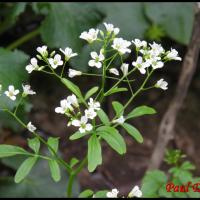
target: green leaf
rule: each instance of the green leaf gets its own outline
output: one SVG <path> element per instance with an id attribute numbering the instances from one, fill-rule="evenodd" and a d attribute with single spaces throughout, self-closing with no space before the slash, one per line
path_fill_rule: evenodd
<path id="1" fill-rule="evenodd" d="M 114 88 L 111 90 L 110 90 L 104 94 L 104 96 L 108 96 L 115 93 L 127 91 L 129 90 L 126 88 L 120 88 L 116 87 Z"/>
<path id="2" fill-rule="evenodd" d="M 106 22 L 110 22 L 115 25 L 114 26 L 118 27 L 122 30 L 124 30 L 120 32 L 120 37 L 125 38 L 128 40 L 132 40 L 134 38 L 141 38 L 143 37 L 146 30 L 149 25 L 148 22 L 145 17 L 144 12 L 144 7 L 142 2 L 134 2 L 136 3 L 129 2 L 123 3 L 125 2 L 104 2 L 106 3 L 100 2 L 102 3 L 97 3 L 99 10 L 103 12 L 105 14 L 105 18 L 102 20 Z M 130 24 L 123 22 L 131 22 L 131 27 Z M 138 28 L 133 28 L 133 27 L 137 27 Z"/>
<path id="3" fill-rule="evenodd" d="M 123 138 L 119 133 L 118 130 L 112 127 L 107 126 L 104 126 L 97 128 L 97 134 L 103 138 L 115 151 L 121 155 L 126 153 L 126 146 L 125 142 Z"/>
<path id="4" fill-rule="evenodd" d="M 182 164 L 180 168 L 183 170 L 194 170 L 195 168 L 195 167 L 191 162 L 187 161 L 186 161 L 183 163 Z"/>
<path id="5" fill-rule="evenodd" d="M 72 167 L 72 168 L 77 164 L 79 163 L 79 160 L 76 158 L 72 158 L 70 161 L 70 167 Z"/>
<path id="6" fill-rule="evenodd" d="M 157 24 L 162 26 L 167 35 L 171 38 L 183 44 L 188 44 L 190 40 L 193 26 L 194 18 L 194 3 L 189 3 L 189 2 L 184 4 L 180 3 L 169 2 L 167 3 L 145 3 L 145 12 L 147 16 L 152 22 L 153 24 Z"/>
<path id="7" fill-rule="evenodd" d="M 97 114 L 99 118 L 103 124 L 109 126 L 110 125 L 110 121 L 106 113 L 101 109 L 97 111 Z"/>
<path id="8" fill-rule="evenodd" d="M 76 132 L 68 138 L 71 140 L 76 140 L 81 138 L 89 134 L 91 132 L 81 133 L 78 131 Z"/>
<path id="9" fill-rule="evenodd" d="M 0 34 L 1 34 L 10 28 L 16 23 L 17 19 L 21 13 L 23 13 L 25 9 L 27 3 L 23 2 L 17 3 L 13 3 L 9 5 L 9 6 L 5 4 L 3 5 L 1 5 L 1 12 L 6 14 L 3 16 L 3 20 L 1 20 L 0 27 Z"/>
<path id="10" fill-rule="evenodd" d="M 26 64 L 28 64 L 28 62 L 29 56 L 23 52 L 18 50 L 12 51 L 7 50 L 2 48 L 0 48 L 0 83 L 1 85 L 2 83 L 3 91 L 7 90 L 8 86 L 12 83 L 12 85 L 13 85 L 21 91 L 22 89 L 22 83 L 28 80 L 28 74 L 25 69 Z M 21 129 L 20 125 L 9 115 L 6 113 L 0 111 L 0 126 L 8 127 L 12 128 L 17 131 L 20 131 Z M 5 106 L 10 109 L 10 110 L 14 108 L 19 101 L 19 96 L 21 95 L 18 95 L 16 101 L 9 100 L 7 96 L 3 94 L 0 99 L 0 104 Z M 26 120 L 25 108 L 22 105 L 19 110 L 20 117 L 22 120 Z"/>
<path id="11" fill-rule="evenodd" d="M 68 175 L 65 169 L 61 167 L 61 181 L 57 182 L 53 181 L 48 170 L 49 166 L 47 161 L 43 159 L 39 159 L 36 163 L 27 177 L 20 184 L 16 184 L 13 177 L 0 177 L 0 197 L 3 198 L 17 198 L 15 197 L 22 198 L 61 198 L 66 197 L 66 191 L 68 180 Z M 20 155 L 21 156 L 16 156 L 7 158 L 3 158 L 4 162 L 6 159 L 6 165 L 15 170 L 19 168 L 20 164 L 25 160 L 25 157 Z M 80 187 L 78 182 L 75 178 L 74 183 L 72 189 L 72 195 L 73 197 L 77 197 L 79 195 L 80 191 Z M 49 152 L 47 151 L 47 152 L 49 156 Z M 9 159 L 9 164 L 8 162 Z"/>
<path id="12" fill-rule="evenodd" d="M 59 145 L 59 138 L 57 138 L 49 137 L 47 142 L 50 147 L 56 152 L 54 153 L 57 153 Z M 48 150 L 50 151 L 52 155 L 54 155 L 51 149 Z"/>
<path id="13" fill-rule="evenodd" d="M 88 189 L 84 190 L 83 193 L 82 191 L 78 197 L 81 198 L 86 198 L 92 196 L 94 192 L 92 190 Z"/>
<path id="14" fill-rule="evenodd" d="M 17 155 L 22 154 L 29 154 L 29 153 L 20 147 L 11 145 L 6 145 L 2 144 L 1 146 L 0 144 L 0 158 L 8 157 Z"/>
<path id="15" fill-rule="evenodd" d="M 127 123 L 124 123 L 120 125 L 134 138 L 137 142 L 142 143 L 143 143 L 143 138 L 139 131 L 134 127 L 131 125 Z"/>
<path id="16" fill-rule="evenodd" d="M 50 4 L 50 9 L 49 13 L 46 17 L 41 26 L 41 32 L 42 40 L 50 47 L 64 48 L 67 46 L 71 47 L 75 52 L 79 52 L 82 47 L 84 43 L 79 37 L 82 32 L 87 30 L 92 27 L 94 27 L 103 19 L 103 15 L 95 9 L 95 4 L 91 4 L 87 3 L 83 4 L 70 2 L 68 3 Z"/>
<path id="17" fill-rule="evenodd" d="M 29 173 L 33 167 L 37 160 L 37 157 L 30 157 L 28 158 L 22 163 L 17 171 L 14 179 L 16 183 L 18 183 L 22 181 Z"/>
<path id="18" fill-rule="evenodd" d="M 51 174 L 52 177 L 55 182 L 56 182 L 60 181 L 61 177 L 60 172 L 60 168 L 56 160 L 50 160 L 48 161 Z"/>
<path id="19" fill-rule="evenodd" d="M 93 134 L 88 141 L 88 168 L 89 172 L 93 172 L 96 168 L 96 167 L 102 163 L 102 162 L 101 145 L 99 140 L 95 134 Z"/>
<path id="20" fill-rule="evenodd" d="M 166 185 L 167 181 L 167 177 L 166 177 L 165 173 L 159 170 L 155 170 L 151 171 L 147 171 L 145 175 L 142 180 L 142 185 L 141 189 L 144 198 L 151 198 L 158 197 L 158 192 L 160 188 L 164 185 Z"/>
<path id="21" fill-rule="evenodd" d="M 81 102 L 85 102 L 85 101 L 79 88 L 79 87 L 70 81 L 64 78 L 61 79 L 61 80 L 69 90 L 75 94 L 80 100 Z"/>
<path id="22" fill-rule="evenodd" d="M 107 198 L 107 193 L 110 191 L 106 190 L 103 190 L 96 192 L 94 195 L 95 198 Z"/>
<path id="23" fill-rule="evenodd" d="M 120 103 L 116 101 L 113 101 L 112 104 L 113 107 L 118 118 L 119 117 L 122 115 L 123 115 L 124 110 L 124 106 Z"/>
<path id="24" fill-rule="evenodd" d="M 30 139 L 28 139 L 28 145 L 37 155 L 39 152 L 40 146 L 40 142 L 38 138 L 34 137 L 36 138 Z"/>
<path id="25" fill-rule="evenodd" d="M 133 118 L 145 115 L 154 114 L 156 113 L 155 109 L 152 108 L 147 106 L 141 106 L 137 107 L 130 112 L 126 118 L 127 119 Z"/>
<path id="26" fill-rule="evenodd" d="M 98 91 L 99 87 L 98 86 L 94 86 L 96 87 L 91 88 L 86 94 L 84 99 L 87 100 L 88 99 L 94 94 Z"/>

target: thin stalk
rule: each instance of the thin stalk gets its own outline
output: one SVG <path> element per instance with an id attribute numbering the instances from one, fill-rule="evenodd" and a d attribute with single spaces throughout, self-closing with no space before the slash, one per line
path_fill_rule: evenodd
<path id="1" fill-rule="evenodd" d="M 78 175 L 83 168 L 87 162 L 87 155 L 82 161 L 79 166 L 74 170 L 76 171 L 73 171 L 70 175 L 67 187 L 67 196 L 69 199 L 72 195 L 72 189 L 75 177 Z"/>
<path id="2" fill-rule="evenodd" d="M 54 150 L 41 136 L 35 132 L 32 132 L 35 137 L 36 137 L 44 144 L 52 151 L 56 159 L 63 165 L 64 165 L 64 166 L 69 173 L 71 172 L 71 167 L 63 160 L 59 158 Z M 22 122 L 14 113 L 7 109 L 4 109 L 4 111 L 8 113 L 13 117 L 14 117 L 17 122 L 23 127 L 27 129 L 27 125 Z"/>
<path id="3" fill-rule="evenodd" d="M 38 35 L 39 35 L 40 31 L 40 28 L 37 29 L 28 33 L 15 41 L 9 45 L 7 47 L 8 50 L 12 50 L 18 47 L 19 46 L 20 46 L 24 43 L 28 41 L 34 37 Z"/>

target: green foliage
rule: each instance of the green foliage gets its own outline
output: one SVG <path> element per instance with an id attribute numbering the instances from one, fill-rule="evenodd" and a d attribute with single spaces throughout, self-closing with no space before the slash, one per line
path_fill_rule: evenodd
<path id="1" fill-rule="evenodd" d="M 56 182 L 60 181 L 61 177 L 59 164 L 58 164 L 56 160 L 50 160 L 48 161 L 51 174 L 52 177 L 55 182 Z"/>
<path id="2" fill-rule="evenodd" d="M 40 146 L 40 142 L 38 138 L 34 138 L 32 139 L 28 139 L 28 145 L 37 155 L 39 152 Z"/>
<path id="3" fill-rule="evenodd" d="M 74 49 L 79 52 L 83 45 L 78 39 L 80 34 L 84 31 L 92 27 L 95 27 L 102 19 L 102 14 L 98 11 L 95 10 L 95 5 L 86 3 L 87 4 L 67 3 L 59 3 L 55 4 L 50 2 L 50 7 L 49 12 L 41 26 L 41 35 L 43 40 L 48 46 L 53 47 L 60 47 L 64 48 L 64 47 L 68 46 Z"/>
<path id="4" fill-rule="evenodd" d="M 95 86 L 89 90 L 88 91 L 86 94 L 84 99 L 87 100 L 88 99 L 98 91 L 99 87 L 97 86 Z"/>
<path id="5" fill-rule="evenodd" d="M 123 123 L 122 126 L 127 132 L 129 134 L 139 143 L 143 143 L 143 138 L 139 131 L 134 127 L 131 125 L 127 123 Z"/>
<path id="6" fill-rule="evenodd" d="M 188 197 L 192 197 L 199 198 L 200 194 L 199 193 L 194 191 L 192 187 L 194 183 L 195 185 L 200 179 L 199 177 L 193 177 L 193 174 L 190 172 L 195 169 L 195 167 L 191 162 L 187 161 L 180 163 L 181 159 L 183 158 L 180 150 L 172 150 L 172 149 L 167 151 L 165 156 L 165 160 L 168 164 L 172 165 L 170 169 L 169 169 L 167 174 L 163 171 L 159 170 L 147 171 L 142 181 L 142 187 L 143 197 L 149 197 L 147 198 L 158 197 L 164 197 L 168 198 L 175 197 L 179 198 L 181 197 L 185 198 Z M 185 188 L 182 191 L 186 191 L 185 192 L 181 192 L 181 185 L 182 187 L 184 184 Z M 192 184 L 188 185 L 190 181 L 191 183 Z"/>
<path id="7" fill-rule="evenodd" d="M 59 145 L 59 138 L 57 138 L 49 137 L 47 142 L 49 146 L 53 149 L 55 153 L 57 153 Z M 52 155 L 54 155 L 51 149 L 49 147 L 49 151 L 50 151 Z"/>
<path id="8" fill-rule="evenodd" d="M 119 116 L 123 115 L 124 109 L 124 107 L 120 102 L 114 101 L 113 100 L 112 105 L 115 111 L 117 117 L 121 117 Z"/>
<path id="9" fill-rule="evenodd" d="M 115 151 L 121 155 L 126 153 L 126 146 L 125 142 L 123 138 L 119 133 L 118 130 L 113 127 L 107 126 L 102 126 L 98 128 L 97 127 L 97 131 L 96 129 L 98 135 L 106 141 Z"/>
<path id="10" fill-rule="evenodd" d="M 69 137 L 70 140 L 76 140 L 81 138 L 89 134 L 89 132 L 83 133 L 81 133 L 78 131 L 76 132 Z"/>
<path id="11" fill-rule="evenodd" d="M 116 87 L 112 89 L 105 93 L 104 96 L 108 96 L 115 93 L 124 92 L 129 90 L 126 88 L 120 88 Z"/>
<path id="12" fill-rule="evenodd" d="M 167 150 L 166 151 L 164 161 L 169 164 L 173 165 L 173 164 L 175 165 L 179 163 L 179 161 L 182 161 L 180 160 L 186 156 L 184 155 L 183 155 L 181 151 L 177 149 L 178 150 L 169 149 Z"/>
<path id="13" fill-rule="evenodd" d="M 145 37 L 149 39 L 150 40 L 154 41 L 158 41 L 161 42 L 161 39 L 166 36 L 166 34 L 162 26 L 154 24 L 153 25 L 149 27 L 145 34 Z"/>
<path id="14" fill-rule="evenodd" d="M 26 178 L 20 184 L 16 184 L 13 177 L 0 177 L 0 197 L 3 198 L 9 197 L 12 198 L 12 197 L 17 198 L 15 197 L 21 198 L 25 197 L 27 198 L 31 197 L 32 198 L 49 198 L 58 197 L 62 198 L 66 197 L 66 191 L 68 176 L 66 172 L 62 167 L 61 170 L 61 180 L 58 182 L 54 182 L 49 175 L 48 164 L 49 163 L 44 160 L 39 159 L 41 160 L 38 160 L 33 168 Z M 24 156 L 14 156 L 16 157 L 11 157 L 2 159 L 2 162 L 7 166 L 16 170 L 24 160 Z M 77 182 L 77 180 L 75 180 L 75 182 L 73 186 L 73 196 L 78 196 L 79 192 L 79 186 Z"/>
<path id="15" fill-rule="evenodd" d="M 186 4 L 178 3 L 168 3 L 164 2 L 166 3 L 145 3 L 145 12 L 147 16 L 154 24 L 159 25 L 160 25 L 169 37 L 183 44 L 187 44 L 189 43 L 192 31 L 193 24 L 194 18 L 194 3 L 184 3 Z"/>
<path id="16" fill-rule="evenodd" d="M 29 173 L 36 162 L 37 161 L 37 157 L 30 157 L 28 158 L 22 163 L 18 169 L 14 179 L 16 183 L 18 183 L 22 181 Z"/>
<path id="17" fill-rule="evenodd" d="M 110 121 L 106 113 L 101 109 L 98 111 L 97 110 L 97 114 L 101 121 L 104 125 L 109 126 L 110 125 Z"/>
<path id="18" fill-rule="evenodd" d="M 0 15 L 1 19 L 0 26 L 0 34 L 4 33 L 7 30 L 13 26 L 16 22 L 20 14 L 24 12 L 27 3 L 23 2 L 18 2 L 20 3 L 10 3 L 9 5 L 4 3 L 0 3 L 1 11 Z"/>
<path id="19" fill-rule="evenodd" d="M 16 88 L 22 88 L 21 83 L 23 83 L 26 79 L 27 81 L 28 76 L 24 69 L 29 57 L 29 56 L 22 52 L 18 50 L 16 50 L 12 52 L 8 50 L 1 48 L 0 49 L 0 82 L 3 86 L 3 90 L 6 90 L 8 86 L 12 83 Z M 0 125 L 4 124 L 4 126 L 12 127 L 17 130 L 19 130 L 20 129 L 18 124 L 10 117 L 6 114 L 0 111 Z M 14 107 L 17 103 L 19 99 L 14 102 L 10 100 L 8 100 L 6 96 L 2 95 L 0 99 L 0 105 L 4 105 L 10 109 L 14 108 Z M 27 105 L 25 101 L 25 105 L 19 109 L 23 118 L 25 118 L 26 107 L 25 106 Z"/>
<path id="20" fill-rule="evenodd" d="M 79 196 L 79 198 L 84 198 L 91 197 L 92 196 L 94 192 L 91 190 L 89 189 L 85 189 L 87 190 L 82 191 Z"/>
<path id="21" fill-rule="evenodd" d="M 88 141 L 88 168 L 89 172 L 93 172 L 96 168 L 98 165 L 102 164 L 102 157 L 101 146 L 100 142 L 98 138 L 95 134 L 93 134 Z"/>
<path id="22" fill-rule="evenodd" d="M 155 114 L 156 112 L 153 108 L 146 106 L 140 106 L 138 107 L 137 107 L 130 112 L 126 118 L 127 119 L 133 118 L 145 115 Z"/>
<path id="23" fill-rule="evenodd" d="M 79 161 L 77 158 L 72 158 L 70 161 L 70 167 L 73 168 L 77 163 L 78 165 Z"/>
<path id="24" fill-rule="evenodd" d="M 22 154 L 25 155 L 29 153 L 20 147 L 11 145 L 7 145 L 1 144 L 0 147 L 0 158 L 8 157 Z"/>
<path id="25" fill-rule="evenodd" d="M 61 80 L 68 89 L 72 92 L 79 98 L 81 102 L 85 102 L 85 101 L 81 92 L 78 86 L 71 82 L 70 80 L 64 78 L 62 79 Z"/>

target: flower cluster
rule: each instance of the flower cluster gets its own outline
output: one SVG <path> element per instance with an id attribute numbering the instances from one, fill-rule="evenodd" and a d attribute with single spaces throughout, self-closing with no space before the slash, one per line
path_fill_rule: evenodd
<path id="1" fill-rule="evenodd" d="M 13 101 L 15 101 L 17 97 L 17 95 L 21 92 L 17 89 L 14 89 L 16 88 L 12 85 L 9 85 L 8 88 L 8 90 L 4 92 L 5 95 Z M 33 95 L 37 93 L 32 90 L 30 85 L 22 85 L 23 90 L 22 97 L 25 97 L 29 95 Z M 0 85 L 0 92 L 1 94 L 2 86 L 2 85 Z"/>
<path id="2" fill-rule="evenodd" d="M 138 197 L 136 198 L 142 197 L 142 191 L 138 188 L 140 187 L 136 186 L 129 192 L 128 197 L 129 198 Z M 118 194 L 119 192 L 116 188 L 114 189 L 113 189 L 109 192 L 107 192 L 107 197 L 110 198 L 118 198 Z"/>
<path id="3" fill-rule="evenodd" d="M 84 115 L 82 115 L 80 110 L 78 101 L 77 97 L 73 94 L 72 95 L 67 97 L 67 98 L 60 101 L 60 107 L 56 107 L 55 110 L 56 113 L 64 114 L 71 118 L 68 124 L 69 126 L 72 125 L 79 128 L 80 133 L 84 133 L 87 131 L 91 131 L 93 128 L 92 124 L 88 122 L 89 118 L 91 120 L 95 118 L 97 116 L 97 112 L 96 111 L 100 110 L 100 103 L 93 100 L 93 98 L 90 98 L 88 104 L 88 108 L 84 110 Z M 78 113 L 75 112 L 75 109 L 78 109 Z"/>

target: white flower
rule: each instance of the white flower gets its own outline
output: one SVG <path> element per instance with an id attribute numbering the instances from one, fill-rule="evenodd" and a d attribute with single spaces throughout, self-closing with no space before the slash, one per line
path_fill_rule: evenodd
<path id="1" fill-rule="evenodd" d="M 50 64 L 53 69 L 55 69 L 59 66 L 63 65 L 63 61 L 61 60 L 61 56 L 58 54 L 57 54 L 53 57 L 55 58 L 50 58 L 48 59 Z"/>
<path id="2" fill-rule="evenodd" d="M 115 68 L 111 68 L 109 71 L 109 72 L 114 74 L 118 76 L 119 76 L 119 71 Z"/>
<path id="3" fill-rule="evenodd" d="M 167 58 L 171 60 L 180 60 L 181 62 L 182 58 L 178 56 L 178 53 L 175 49 L 171 49 L 171 51 L 167 53 L 166 58 Z"/>
<path id="4" fill-rule="evenodd" d="M 39 47 L 38 46 L 36 50 L 44 57 L 47 57 L 48 55 L 47 46 L 43 45 L 45 46 Z"/>
<path id="5" fill-rule="evenodd" d="M 68 76 L 71 78 L 73 78 L 73 77 L 82 75 L 82 73 L 83 72 L 79 71 L 69 68 L 69 72 Z"/>
<path id="6" fill-rule="evenodd" d="M 91 52 L 90 54 L 93 59 L 88 62 L 88 65 L 92 67 L 94 67 L 94 66 L 98 68 L 101 68 L 102 66 L 101 60 L 102 62 L 105 58 L 103 54 L 102 55 L 102 50 L 101 50 L 99 55 L 95 52 Z"/>
<path id="7" fill-rule="evenodd" d="M 76 107 L 80 107 L 79 106 L 77 98 L 73 93 L 72 95 L 67 97 L 67 101 L 70 105 L 71 104 Z"/>
<path id="8" fill-rule="evenodd" d="M 37 93 L 32 90 L 30 85 L 22 85 L 23 89 L 23 95 L 25 96 L 29 95 L 33 95 Z"/>
<path id="9" fill-rule="evenodd" d="M 133 42 L 138 50 L 139 49 L 142 47 L 147 47 L 147 42 L 146 41 L 142 41 L 138 39 L 134 39 L 136 40 L 132 40 L 132 44 Z"/>
<path id="10" fill-rule="evenodd" d="M 128 73 L 129 64 L 123 63 L 120 68 L 122 71 L 124 76 L 126 76 Z"/>
<path id="11" fill-rule="evenodd" d="M 131 50 L 127 48 L 131 45 L 131 42 L 123 39 L 124 38 L 115 38 L 113 41 L 112 47 L 115 49 L 122 55 L 126 53 L 130 53 L 131 51 Z"/>
<path id="12" fill-rule="evenodd" d="M 96 40 L 97 40 L 97 38 L 99 30 L 97 28 L 96 30 L 92 28 L 91 30 L 90 28 L 88 32 L 85 31 L 81 33 L 80 38 L 85 40 L 89 42 L 90 43 L 91 43 Z"/>
<path id="13" fill-rule="evenodd" d="M 157 82 L 155 86 L 158 88 L 160 88 L 164 90 L 167 90 L 168 89 L 167 85 L 169 84 L 165 81 L 163 80 L 165 79 L 161 79 L 158 81 Z"/>
<path id="14" fill-rule="evenodd" d="M 114 120 L 113 119 L 113 123 L 117 123 L 122 124 L 126 121 L 125 120 L 124 116 L 120 116 L 118 119 Z"/>
<path id="15" fill-rule="evenodd" d="M 16 96 L 19 92 L 19 90 L 15 90 L 14 86 L 12 85 L 11 84 L 8 88 L 8 91 L 5 91 L 6 96 L 8 96 L 11 100 L 15 101 L 16 100 Z"/>
<path id="16" fill-rule="evenodd" d="M 97 115 L 97 114 L 94 110 L 93 108 L 88 108 L 90 109 L 86 109 L 85 112 L 85 116 L 89 119 L 94 119 Z"/>
<path id="17" fill-rule="evenodd" d="M 85 133 L 87 131 L 91 131 L 93 127 L 91 124 L 87 123 L 88 122 L 88 118 L 86 116 L 82 116 L 80 120 L 75 119 L 75 120 L 72 121 L 72 125 L 77 127 L 81 127 L 79 129 L 80 133 Z"/>
<path id="18" fill-rule="evenodd" d="M 115 36 L 116 35 L 119 33 L 120 29 L 118 28 L 114 28 L 114 26 L 115 25 L 111 24 L 104 23 L 105 26 L 108 33 L 109 33 L 113 32 Z"/>
<path id="19" fill-rule="evenodd" d="M 78 55 L 77 53 L 73 53 L 72 49 L 68 47 L 66 47 L 65 50 L 62 50 L 60 47 L 60 51 L 65 55 L 65 60 L 67 61 L 72 57 L 74 57 Z"/>
<path id="20" fill-rule="evenodd" d="M 158 44 L 154 42 L 152 43 L 154 44 L 148 44 L 151 46 L 151 50 L 150 51 L 154 53 L 154 54 L 158 56 L 159 55 L 165 52 L 164 51 L 164 50 L 162 46 L 160 45 L 162 44 Z"/>
<path id="21" fill-rule="evenodd" d="M 91 108 L 95 110 L 100 110 L 100 103 L 98 101 L 94 101 L 93 98 L 90 98 L 88 104 L 90 109 Z"/>
<path id="22" fill-rule="evenodd" d="M 36 129 L 37 128 L 33 125 L 32 124 L 30 121 L 27 125 L 27 129 L 31 132 L 34 132 Z"/>
<path id="23" fill-rule="evenodd" d="M 143 62 L 143 60 L 141 56 L 138 56 L 137 60 L 135 61 L 137 62 L 132 62 L 132 65 L 136 67 L 137 67 L 141 74 L 145 74 L 146 72 L 146 68 L 150 66 L 151 65 L 147 62 Z"/>
<path id="24" fill-rule="evenodd" d="M 128 195 L 129 198 L 138 197 L 136 198 L 142 197 L 142 192 L 139 188 L 138 186 L 135 186 Z"/>
<path id="25" fill-rule="evenodd" d="M 57 113 L 63 114 L 68 113 L 69 109 L 71 111 L 73 111 L 73 106 L 72 108 L 71 103 L 68 102 L 67 99 L 63 99 L 65 100 L 61 100 L 60 103 L 60 107 L 56 107 L 55 110 L 56 114 Z"/>
<path id="26" fill-rule="evenodd" d="M 154 57 L 152 58 L 147 60 L 146 62 L 150 64 L 151 65 L 153 69 L 161 68 L 165 65 L 164 64 L 162 61 L 158 61 L 160 60 L 160 57 Z"/>
<path id="27" fill-rule="evenodd" d="M 111 192 L 107 192 L 106 196 L 109 198 L 117 198 L 117 196 L 119 192 L 117 189 L 112 189 L 112 191 Z"/>
<path id="28" fill-rule="evenodd" d="M 30 64 L 26 66 L 26 70 L 27 70 L 29 74 L 33 72 L 32 71 L 40 69 L 39 68 L 39 67 L 37 63 L 38 62 L 36 58 L 32 58 L 30 61 Z"/>

